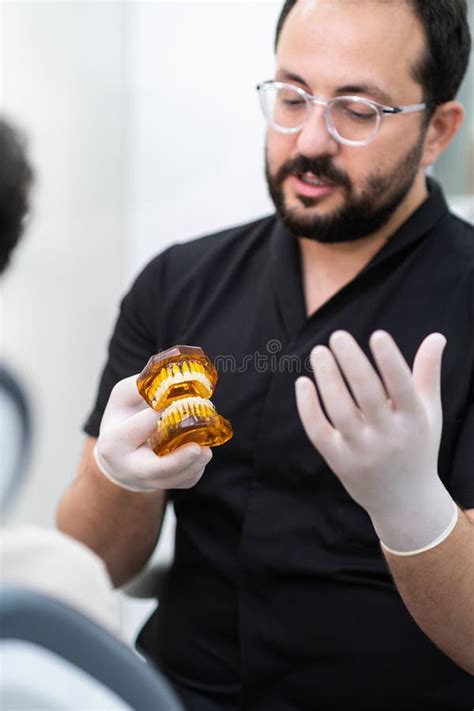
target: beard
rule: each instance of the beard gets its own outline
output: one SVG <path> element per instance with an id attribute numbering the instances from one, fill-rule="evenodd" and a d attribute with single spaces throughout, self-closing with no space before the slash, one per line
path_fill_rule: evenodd
<path id="1" fill-rule="evenodd" d="M 311 159 L 301 155 L 283 165 L 275 175 L 271 174 L 268 161 L 268 151 L 266 146 L 265 171 L 269 192 L 278 216 L 289 232 L 295 236 L 309 239 L 324 243 L 336 243 L 354 241 L 370 235 L 378 230 L 386 223 L 409 192 L 416 178 L 423 150 L 424 131 L 416 144 L 409 150 L 387 174 L 377 170 L 368 177 L 361 193 L 357 195 L 348 175 L 334 166 L 330 157 L 326 155 Z M 324 216 L 305 216 L 286 206 L 282 184 L 289 175 L 299 175 L 309 171 L 321 179 L 342 187 L 346 196 L 345 203 L 331 214 Z M 319 200 L 298 194 L 299 201 L 308 208 L 318 204 Z"/>

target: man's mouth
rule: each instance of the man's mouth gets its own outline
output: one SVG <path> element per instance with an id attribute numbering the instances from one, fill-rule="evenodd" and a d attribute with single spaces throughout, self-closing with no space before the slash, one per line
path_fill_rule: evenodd
<path id="1" fill-rule="evenodd" d="M 337 188 L 337 184 L 315 175 L 309 172 L 301 173 L 302 172 L 290 175 L 290 182 L 296 195 L 303 198 L 316 199 L 323 198 L 332 194 Z"/>
<path id="2" fill-rule="evenodd" d="M 305 172 L 307 173 L 299 173 L 295 175 L 298 179 L 307 184 L 318 187 L 334 187 L 335 183 L 326 179 L 318 177 L 311 173 Z"/>

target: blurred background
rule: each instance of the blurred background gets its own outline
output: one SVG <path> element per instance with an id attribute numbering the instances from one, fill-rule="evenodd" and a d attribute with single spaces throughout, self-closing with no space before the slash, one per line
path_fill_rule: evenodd
<path id="1" fill-rule="evenodd" d="M 26 133 L 36 176 L 32 222 L 2 282 L 0 294 L 2 355 L 25 384 L 33 406 L 35 425 L 35 448 L 29 484 L 14 510 L 13 521 L 52 525 L 57 501 L 74 475 L 84 440 L 80 429 L 92 404 L 119 300 L 138 271 L 149 259 L 171 243 L 260 217 L 272 211 L 263 174 L 264 122 L 260 115 L 255 84 L 273 75 L 273 37 L 281 0 L 238 2 L 171 2 L 3 2 L 0 6 L 1 77 L 0 92 L 2 112 Z M 438 163 L 434 173 L 441 180 L 454 210 L 474 221 L 474 71 L 472 65 L 460 96 L 467 110 L 465 125 L 447 154 Z"/>

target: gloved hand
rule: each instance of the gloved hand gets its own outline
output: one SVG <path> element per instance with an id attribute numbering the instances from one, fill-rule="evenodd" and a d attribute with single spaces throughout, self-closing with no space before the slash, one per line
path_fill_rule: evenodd
<path id="1" fill-rule="evenodd" d="M 184 489 L 193 487 L 200 479 L 208 462 L 213 458 L 211 448 L 201 446 L 196 443 L 187 443 L 176 450 L 164 456 L 156 456 L 147 441 L 155 429 L 160 413 L 147 406 L 137 389 L 136 375 L 118 382 L 112 391 L 102 419 L 99 436 L 94 449 L 94 457 L 101 472 L 110 480 L 122 488 L 137 492 L 146 492 L 164 489 Z"/>
<path id="2" fill-rule="evenodd" d="M 412 373 L 389 333 L 378 331 L 371 335 L 370 347 L 383 382 L 352 336 L 343 330 L 332 334 L 329 343 L 330 349 L 319 345 L 312 351 L 311 362 L 319 391 L 331 424 L 322 410 L 317 391 L 311 379 L 304 377 L 296 380 L 296 394 L 298 411 L 307 435 L 352 497 L 366 510 L 383 545 L 392 553 L 409 555 L 431 548 L 445 538 L 456 524 L 458 509 L 438 476 L 437 463 L 442 427 L 442 412 L 440 394 L 440 375 L 442 354 L 446 341 L 441 334 L 432 334 L 423 341 L 416 355 Z M 353 392 L 352 396 L 343 379 L 341 370 Z"/>

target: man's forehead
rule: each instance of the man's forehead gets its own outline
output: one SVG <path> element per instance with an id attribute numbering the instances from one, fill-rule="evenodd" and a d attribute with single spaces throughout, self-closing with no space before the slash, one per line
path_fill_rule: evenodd
<path id="1" fill-rule="evenodd" d="M 324 81 L 329 80 L 333 89 L 353 82 L 372 86 L 385 94 L 403 92 L 408 85 L 416 83 L 412 77 L 412 69 L 424 51 L 425 41 L 423 29 L 406 0 L 299 0 L 285 20 L 277 48 L 277 68 L 281 71 L 297 74 L 310 86 L 315 77 Z"/>
<path id="2" fill-rule="evenodd" d="M 354 33 L 365 34 L 367 39 L 372 35 L 375 41 L 379 35 L 385 41 L 389 38 L 405 37 L 410 34 L 417 35 L 418 39 L 424 40 L 424 32 L 421 23 L 417 17 L 411 0 L 296 0 L 283 25 L 282 34 L 288 26 L 297 25 L 309 35 L 317 31 L 319 26 L 323 31 L 332 26 L 337 28 L 340 42 L 344 43 L 345 37 Z"/>
<path id="3" fill-rule="evenodd" d="M 360 6 L 363 2 L 368 2 L 374 5 L 375 3 L 394 6 L 403 4 L 408 5 L 410 4 L 410 0 L 296 0 L 295 6 L 302 12 L 304 16 L 308 14 L 315 9 L 324 5 L 333 6 L 337 3 L 348 8 L 351 5 L 356 5 Z"/>

